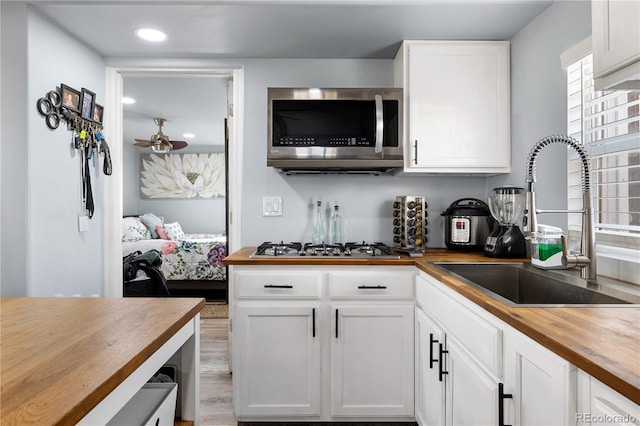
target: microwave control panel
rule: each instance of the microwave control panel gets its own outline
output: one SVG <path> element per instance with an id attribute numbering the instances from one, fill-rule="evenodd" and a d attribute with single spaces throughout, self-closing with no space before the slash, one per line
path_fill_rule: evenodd
<path id="1" fill-rule="evenodd" d="M 346 137 L 342 136 L 320 137 L 316 136 L 294 137 L 289 136 L 274 139 L 274 145 L 284 147 L 309 147 L 313 146 L 326 147 L 339 147 L 343 146 L 354 147 L 362 146 L 367 147 L 376 145 L 375 143 L 370 141 L 365 137 Z"/>

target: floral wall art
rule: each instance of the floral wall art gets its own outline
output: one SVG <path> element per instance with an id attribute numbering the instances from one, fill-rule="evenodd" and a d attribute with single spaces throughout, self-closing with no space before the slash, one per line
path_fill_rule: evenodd
<path id="1" fill-rule="evenodd" d="M 216 153 L 214 154 L 145 154 L 141 156 L 141 198 L 201 198 L 208 199 L 225 197 L 225 161 L 224 154 Z"/>

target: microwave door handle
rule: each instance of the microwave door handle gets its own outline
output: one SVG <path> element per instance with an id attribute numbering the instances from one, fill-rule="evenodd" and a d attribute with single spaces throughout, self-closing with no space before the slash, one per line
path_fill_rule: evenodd
<path id="1" fill-rule="evenodd" d="M 382 153 L 383 143 L 384 120 L 383 113 L 383 104 L 382 95 L 376 94 L 374 97 L 375 101 L 376 117 L 376 126 L 375 153 Z"/>

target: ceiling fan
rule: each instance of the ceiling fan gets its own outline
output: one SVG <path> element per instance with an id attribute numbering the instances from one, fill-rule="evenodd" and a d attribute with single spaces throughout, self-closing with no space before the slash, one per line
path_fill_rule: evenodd
<path id="1" fill-rule="evenodd" d="M 176 150 L 184 148 L 188 145 L 186 141 L 178 141 L 170 140 L 169 137 L 162 132 L 162 127 L 166 121 L 164 118 L 155 118 L 154 121 L 158 128 L 158 132 L 151 136 L 149 140 L 139 139 L 135 139 L 134 146 L 145 147 L 150 147 L 154 152 L 165 153 L 171 150 Z"/>

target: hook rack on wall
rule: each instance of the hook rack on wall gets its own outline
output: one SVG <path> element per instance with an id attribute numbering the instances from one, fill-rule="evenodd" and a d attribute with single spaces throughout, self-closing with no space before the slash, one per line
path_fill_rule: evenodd
<path id="1" fill-rule="evenodd" d="M 45 124 L 49 129 L 54 130 L 58 128 L 61 122 L 65 122 L 68 130 L 72 132 L 73 147 L 80 152 L 83 165 L 81 171 L 83 182 L 83 206 L 88 212 L 89 219 L 93 216 L 94 208 L 89 168 L 89 160 L 94 159 L 98 155 L 104 156 L 103 167 L 103 174 L 112 175 L 112 164 L 109 147 L 102 133 L 103 107 L 95 102 L 96 93 L 84 88 L 80 92 L 62 83 L 57 89 L 49 91 L 44 97 L 39 98 L 36 104 L 38 112 L 45 120 Z"/>

